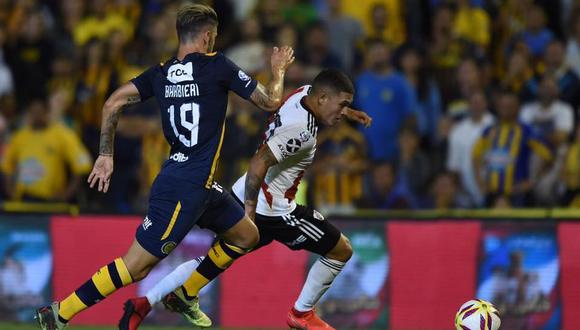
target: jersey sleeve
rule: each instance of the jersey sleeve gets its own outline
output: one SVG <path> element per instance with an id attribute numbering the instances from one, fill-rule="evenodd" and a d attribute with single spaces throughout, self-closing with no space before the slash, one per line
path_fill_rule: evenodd
<path id="1" fill-rule="evenodd" d="M 138 90 L 142 101 L 144 101 L 153 96 L 154 96 L 153 83 L 154 71 L 156 67 L 154 66 L 148 69 L 142 73 L 138 76 L 130 80 L 134 84 Z"/>
<path id="2" fill-rule="evenodd" d="M 223 75 L 225 84 L 227 89 L 231 90 L 244 99 L 248 99 L 255 89 L 258 83 L 257 81 L 248 75 L 240 68 L 234 63 L 230 60 L 224 56 L 223 67 Z"/>
<path id="3" fill-rule="evenodd" d="M 267 141 L 266 143 L 274 156 L 279 163 L 290 157 L 313 147 L 314 143 L 314 138 L 306 128 L 300 125 L 294 125 L 296 126 L 291 126 L 283 130 L 279 130 L 272 135 Z"/>

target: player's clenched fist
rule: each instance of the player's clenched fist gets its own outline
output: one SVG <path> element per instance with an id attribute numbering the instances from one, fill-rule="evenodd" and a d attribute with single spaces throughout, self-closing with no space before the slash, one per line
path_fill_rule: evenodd
<path id="1" fill-rule="evenodd" d="M 280 48 L 274 46 L 271 60 L 272 72 L 276 73 L 280 72 L 281 73 L 285 72 L 288 67 L 294 60 L 294 50 L 288 46 L 284 46 Z"/>
<path id="2" fill-rule="evenodd" d="M 88 178 L 88 182 L 91 189 L 98 183 L 98 191 L 105 193 L 108 191 L 111 176 L 113 172 L 113 157 L 111 156 L 100 155 L 95 162 L 93 169 Z"/>

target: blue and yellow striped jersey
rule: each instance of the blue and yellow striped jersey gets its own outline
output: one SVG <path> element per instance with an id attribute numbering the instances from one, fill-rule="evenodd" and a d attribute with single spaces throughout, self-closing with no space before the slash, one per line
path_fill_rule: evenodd
<path id="1" fill-rule="evenodd" d="M 547 161 L 551 161 L 552 157 L 552 153 L 541 139 L 532 133 L 532 129 L 528 126 L 519 122 L 509 123 L 503 123 L 495 124 L 485 129 L 480 138 L 474 146 L 473 155 L 475 161 L 479 161 L 483 160 L 483 168 L 486 174 L 486 181 L 489 193 L 498 193 L 507 195 L 511 195 L 513 187 L 517 184 L 529 179 L 530 155 L 535 152 L 538 156 Z"/>

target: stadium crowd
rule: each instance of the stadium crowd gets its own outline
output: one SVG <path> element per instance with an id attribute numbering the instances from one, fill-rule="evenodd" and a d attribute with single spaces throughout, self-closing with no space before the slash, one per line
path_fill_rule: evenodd
<path id="1" fill-rule="evenodd" d="M 323 68 L 341 68 L 353 78 L 356 90 L 353 107 L 366 111 L 374 119 L 372 127 L 364 129 L 345 121 L 319 133 L 317 160 L 301 185 L 301 201 L 326 210 L 347 211 L 359 208 L 406 209 L 553 206 L 580 206 L 580 0 L 355 0 L 215 0 L 206 2 L 215 8 L 221 20 L 216 48 L 264 84 L 269 80 L 269 53 L 274 45 L 290 45 L 296 49 L 297 59 L 286 74 L 287 93 L 311 80 Z M 78 202 L 89 212 L 135 213 L 146 210 L 148 189 L 170 150 L 161 132 L 157 104 L 149 101 L 127 109 L 118 124 L 115 151 L 115 169 L 109 194 L 103 195 L 90 191 L 84 181 L 98 152 L 101 108 L 112 90 L 152 65 L 168 60 L 175 52 L 174 16 L 180 2 L 169 0 L 0 0 L 0 146 L 3 200 Z M 267 117 L 252 105 L 232 95 L 218 181 L 228 187 L 246 170 L 248 161 L 260 143 Z"/>

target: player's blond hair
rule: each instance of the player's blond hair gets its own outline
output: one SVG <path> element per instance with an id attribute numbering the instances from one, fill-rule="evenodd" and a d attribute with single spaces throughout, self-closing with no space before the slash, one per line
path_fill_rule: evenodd
<path id="1" fill-rule="evenodd" d="M 214 9 L 209 6 L 202 4 L 185 4 L 177 11 L 176 28 L 179 40 L 181 42 L 195 38 L 200 31 L 208 26 L 218 26 L 218 17 Z"/>

